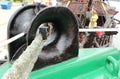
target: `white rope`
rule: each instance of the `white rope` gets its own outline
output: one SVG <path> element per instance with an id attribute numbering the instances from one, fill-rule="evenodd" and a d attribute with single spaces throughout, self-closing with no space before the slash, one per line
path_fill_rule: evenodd
<path id="1" fill-rule="evenodd" d="M 44 41 L 42 39 L 41 35 L 37 35 L 33 41 L 30 46 L 27 47 L 27 48 L 22 54 L 14 63 L 10 69 L 5 73 L 2 79 L 28 79 L 29 77 L 29 75 L 34 66 L 35 63 L 38 58 L 38 56 L 41 51 Z"/>
<path id="2" fill-rule="evenodd" d="M 7 40 L 0 44 L 0 48 L 1 47 L 14 41 L 20 38 L 21 36 L 22 38 L 25 34 L 26 33 L 21 33 Z"/>
<path id="3" fill-rule="evenodd" d="M 96 28 L 94 29 L 79 29 L 79 32 L 91 32 L 102 31 L 111 32 L 116 31 L 120 31 L 120 28 L 102 28 L 98 29 Z"/>

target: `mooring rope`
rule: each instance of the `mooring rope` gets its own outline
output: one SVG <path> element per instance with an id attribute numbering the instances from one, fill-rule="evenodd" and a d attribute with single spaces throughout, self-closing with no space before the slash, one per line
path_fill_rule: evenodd
<path id="1" fill-rule="evenodd" d="M 22 54 L 14 63 L 10 69 L 8 69 L 8 70 L 4 75 L 2 79 L 28 79 L 29 78 L 29 74 L 30 74 L 32 69 L 33 69 L 35 63 L 38 58 L 39 53 L 40 53 L 42 48 L 45 41 L 41 39 L 43 38 L 42 37 L 39 33 L 39 35 L 36 35 L 35 39 L 33 41 Z"/>

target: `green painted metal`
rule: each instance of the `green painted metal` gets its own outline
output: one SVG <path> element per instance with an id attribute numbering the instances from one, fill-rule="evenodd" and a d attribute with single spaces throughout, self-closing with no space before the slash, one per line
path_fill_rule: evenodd
<path id="1" fill-rule="evenodd" d="M 46 67 L 36 71 L 33 71 L 30 75 L 29 79 L 120 79 L 120 51 L 115 48 L 89 48 L 87 49 L 81 49 L 80 48 L 78 57 L 73 58 L 68 60 L 61 63 L 60 63 Z M 0 79 L 2 76 L 8 68 L 9 66 L 10 68 L 10 64 L 0 67 Z"/>
<path id="2" fill-rule="evenodd" d="M 37 71 L 32 72 L 29 79 L 119 79 L 118 76 L 118 72 L 115 71 L 120 71 L 119 68 L 115 68 L 115 69 L 119 69 L 112 72 L 108 70 L 111 70 L 112 69 L 111 66 L 112 67 L 110 63 L 110 60 L 118 61 L 119 63 L 120 57 L 120 51 L 116 50 L 118 49 L 112 48 L 94 48 L 92 49 L 83 49 L 79 50 L 79 56 L 75 58 L 69 60 L 52 66 L 47 67 L 43 69 L 41 69 Z M 110 67 L 111 69 L 109 69 L 109 65 Z M 109 64 L 107 63 L 108 61 L 109 63 Z M 120 66 L 120 63 L 119 64 Z M 113 75 L 114 74 L 116 75 Z"/>
<path id="3" fill-rule="evenodd" d="M 5 73 L 12 65 L 10 63 L 6 63 L 0 66 L 0 79 L 2 78 L 2 77 Z"/>

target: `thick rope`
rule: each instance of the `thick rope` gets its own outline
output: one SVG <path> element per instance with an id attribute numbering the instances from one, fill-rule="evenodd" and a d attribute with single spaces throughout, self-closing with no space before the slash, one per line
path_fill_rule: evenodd
<path id="1" fill-rule="evenodd" d="M 27 48 L 22 54 L 14 63 L 10 69 L 8 69 L 8 70 L 4 75 L 2 79 L 28 79 L 29 78 L 29 74 L 30 74 L 32 69 L 33 69 L 35 63 L 38 58 L 38 56 L 41 51 L 42 47 L 44 43 L 44 41 L 42 39 L 41 35 L 37 35 L 33 41 L 30 46 L 27 47 Z"/>

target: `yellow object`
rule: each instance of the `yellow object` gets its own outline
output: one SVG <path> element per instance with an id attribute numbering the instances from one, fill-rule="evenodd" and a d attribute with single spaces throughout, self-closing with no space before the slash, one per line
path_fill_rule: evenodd
<path id="1" fill-rule="evenodd" d="M 92 15 L 90 19 L 89 28 L 97 27 L 97 21 L 98 17 L 97 13 L 93 8 L 92 11 Z"/>

